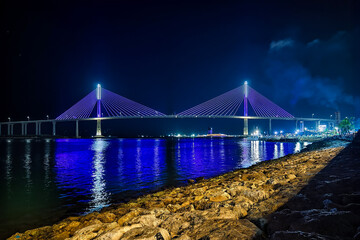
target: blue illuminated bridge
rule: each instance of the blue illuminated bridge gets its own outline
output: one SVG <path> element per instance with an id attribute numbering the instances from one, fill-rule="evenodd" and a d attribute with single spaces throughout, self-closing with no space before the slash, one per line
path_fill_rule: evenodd
<path id="1" fill-rule="evenodd" d="M 26 136 L 28 132 L 28 124 L 35 124 L 35 135 L 41 136 L 41 123 L 52 123 L 52 135 L 56 136 L 56 122 L 72 121 L 76 123 L 75 137 L 79 137 L 79 121 L 97 121 L 96 132 L 96 136 L 100 137 L 102 135 L 101 130 L 101 121 L 112 119 L 156 118 L 235 118 L 244 120 L 244 126 L 243 135 L 248 136 L 248 121 L 251 119 L 269 119 L 269 133 L 271 133 L 271 120 L 291 120 L 296 121 L 296 127 L 298 121 L 316 121 L 316 126 L 322 121 L 333 123 L 336 121 L 331 119 L 307 118 L 297 118 L 292 115 L 256 91 L 245 82 L 244 85 L 227 92 L 175 115 L 167 115 L 105 89 L 98 84 L 97 88 L 91 92 L 55 119 L 19 121 L 10 121 L 0 123 L 0 135 L 2 134 L 3 126 L 7 127 L 7 136 L 14 136 L 14 124 L 21 124 L 21 135 Z"/>

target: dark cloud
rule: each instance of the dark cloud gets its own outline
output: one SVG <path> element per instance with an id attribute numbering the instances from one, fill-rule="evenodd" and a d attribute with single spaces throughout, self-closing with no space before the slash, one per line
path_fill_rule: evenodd
<path id="1" fill-rule="evenodd" d="M 292 47 L 294 45 L 294 41 L 291 39 L 284 39 L 282 40 L 276 41 L 272 41 L 270 45 L 270 49 L 271 51 L 275 51 L 280 50 L 287 47 Z"/>
<path id="2" fill-rule="evenodd" d="M 358 59 L 358 55 L 352 47 L 356 32 L 352 33 L 342 31 L 337 33 L 328 39 L 321 40 L 317 38 L 307 42 L 302 42 L 295 39 L 288 38 L 270 42 L 270 45 L 266 62 L 266 74 L 272 83 L 275 94 L 279 101 L 289 101 L 293 108 L 298 107 L 297 105 L 305 101 L 311 106 L 320 106 L 332 110 L 340 110 L 346 106 L 350 106 L 355 111 L 359 112 L 360 98 L 356 95 L 358 90 L 354 91 L 354 85 L 359 74 L 356 68 L 356 61 L 353 59 Z"/>

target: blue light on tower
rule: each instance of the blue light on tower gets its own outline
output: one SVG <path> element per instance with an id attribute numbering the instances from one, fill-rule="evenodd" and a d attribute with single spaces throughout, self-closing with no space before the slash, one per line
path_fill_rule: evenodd
<path id="1" fill-rule="evenodd" d="M 96 91 L 97 103 L 97 117 L 100 118 L 101 118 L 102 114 L 101 113 L 101 96 L 102 94 L 101 89 L 101 85 L 99 84 L 98 83 Z M 101 120 L 99 119 L 98 118 L 97 123 L 96 136 L 99 137 L 101 137 L 102 136 L 101 131 Z"/>
<path id="2" fill-rule="evenodd" d="M 247 103 L 248 95 L 248 83 L 246 80 L 244 83 L 244 116 L 248 116 L 248 101 Z"/>
<path id="3" fill-rule="evenodd" d="M 101 117 L 101 85 L 99 84 L 98 83 L 96 92 L 97 100 L 97 117 Z"/>

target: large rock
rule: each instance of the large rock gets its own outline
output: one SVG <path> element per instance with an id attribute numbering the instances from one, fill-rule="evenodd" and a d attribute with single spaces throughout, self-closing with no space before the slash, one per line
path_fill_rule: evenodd
<path id="1" fill-rule="evenodd" d="M 287 209 L 276 213 L 272 215 L 271 219 L 268 225 L 268 233 L 273 234 L 279 231 L 291 231 L 314 232 L 321 234 L 321 235 L 338 236 L 352 237 L 356 231 L 356 227 L 360 225 L 360 221 L 359 217 L 348 211 L 337 211 L 336 209 L 328 210 L 322 209 L 324 210 L 315 209 L 304 211 L 292 211 Z"/>
<path id="2" fill-rule="evenodd" d="M 208 220 L 202 223 L 201 226 L 195 226 L 190 230 L 184 231 L 183 235 L 189 236 L 192 239 L 200 239 L 223 240 L 227 240 L 238 239 L 247 240 L 260 239 L 262 232 L 259 228 L 248 220 L 244 219 L 239 220 Z"/>
<path id="3" fill-rule="evenodd" d="M 277 232 L 271 236 L 270 240 L 310 240 L 308 239 L 315 240 L 339 240 L 338 238 L 334 237 L 327 236 L 315 233 L 304 232 L 300 231 L 281 231 Z"/>
<path id="4" fill-rule="evenodd" d="M 131 211 L 123 216 L 117 221 L 120 226 L 124 225 L 124 224 L 140 214 L 140 213 L 144 211 L 141 209 L 135 209 Z"/>
<path id="5" fill-rule="evenodd" d="M 167 230 L 166 230 L 162 228 L 150 227 L 144 226 L 146 227 L 141 227 L 132 229 L 128 231 L 123 235 L 121 239 L 124 240 L 171 240 L 171 238 Z"/>
<path id="6" fill-rule="evenodd" d="M 139 228 L 143 226 L 140 224 L 134 224 L 134 225 L 122 227 L 118 227 L 113 229 L 102 234 L 96 238 L 94 239 L 97 240 L 119 240 L 124 234 L 125 233 L 130 230 L 134 228 Z"/>
<path id="7" fill-rule="evenodd" d="M 74 236 L 69 239 L 74 240 L 89 240 L 94 238 L 98 235 L 98 231 L 103 227 L 103 224 L 94 224 L 81 229 L 75 232 Z"/>
<path id="8" fill-rule="evenodd" d="M 185 217 L 182 216 L 185 214 L 180 213 L 176 213 L 174 214 L 168 215 L 161 224 L 160 227 L 168 230 L 171 235 L 172 236 L 176 236 L 180 230 L 183 230 L 185 225 L 185 227 L 188 227 L 188 224 L 185 224 L 189 221 L 186 221 Z"/>
<path id="9" fill-rule="evenodd" d="M 225 201 L 231 199 L 231 197 L 228 193 L 224 192 L 218 192 L 216 193 L 209 198 L 210 201 L 213 202 L 220 202 Z"/>
<path id="10" fill-rule="evenodd" d="M 109 212 L 103 212 L 105 213 L 101 213 L 98 217 L 99 220 L 104 223 L 109 223 L 115 221 L 116 217 L 117 216 L 113 213 Z"/>
<path id="11" fill-rule="evenodd" d="M 153 214 L 146 214 L 148 215 L 143 215 L 136 217 L 130 221 L 129 222 L 130 225 L 139 223 L 140 224 L 143 226 L 156 227 L 160 225 L 163 221 L 163 220 L 156 218 L 157 217 Z"/>

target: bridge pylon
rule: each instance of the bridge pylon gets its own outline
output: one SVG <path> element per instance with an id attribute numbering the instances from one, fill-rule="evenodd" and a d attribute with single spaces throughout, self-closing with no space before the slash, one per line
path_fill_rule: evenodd
<path id="1" fill-rule="evenodd" d="M 244 86 L 244 116 L 247 117 L 248 115 L 248 85 L 247 81 L 245 81 Z M 246 118 L 244 118 L 244 124 L 243 135 L 246 136 L 248 135 L 248 119 Z"/>
<path id="2" fill-rule="evenodd" d="M 102 94 L 101 89 L 101 85 L 99 84 L 98 83 L 96 91 L 97 101 L 97 118 L 101 118 L 102 117 L 101 108 L 101 96 Z M 101 119 L 97 119 L 96 136 L 97 137 L 102 137 L 101 124 Z"/>

